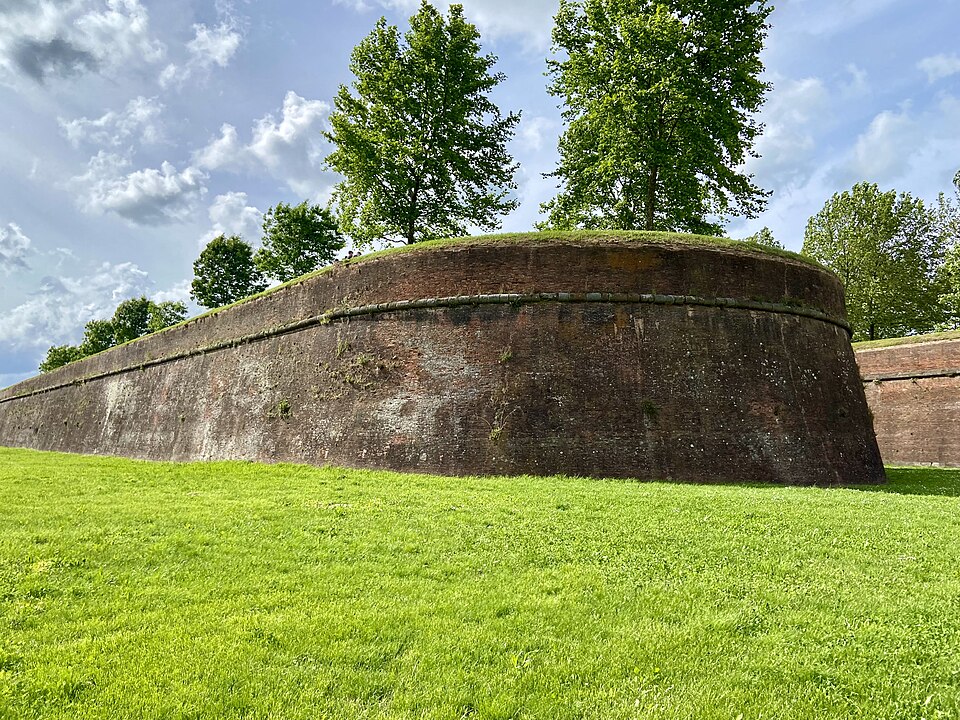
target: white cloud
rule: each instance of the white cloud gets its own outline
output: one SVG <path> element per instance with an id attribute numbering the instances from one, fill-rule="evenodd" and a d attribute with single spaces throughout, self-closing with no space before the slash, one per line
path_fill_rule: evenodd
<path id="1" fill-rule="evenodd" d="M 163 127 L 160 117 L 164 107 L 157 99 L 139 96 L 129 102 L 121 112 L 109 111 L 95 120 L 83 117 L 72 120 L 57 119 L 61 130 L 75 148 L 84 142 L 102 146 L 119 146 L 137 133 L 142 142 L 150 144 L 160 142 L 163 138 Z"/>
<path id="2" fill-rule="evenodd" d="M 163 162 L 158 170 L 151 168 L 124 173 L 130 162 L 117 154 L 100 152 L 89 160 L 87 173 L 72 179 L 71 185 L 82 193 L 82 207 L 86 212 L 99 213 L 112 212 L 136 224 L 162 224 L 184 220 L 205 192 L 206 173 L 192 166 L 179 172 L 170 162 Z"/>
<path id="3" fill-rule="evenodd" d="M 0 227 L 0 271 L 8 275 L 16 270 L 25 270 L 29 268 L 26 259 L 32 251 L 30 238 L 25 235 L 16 223 L 9 223 L 4 227 Z"/>
<path id="4" fill-rule="evenodd" d="M 0 5 L 0 77 L 26 77 L 41 84 L 54 77 L 65 77 L 91 72 L 111 71 L 143 61 L 150 63 L 159 61 L 165 53 L 165 46 L 151 35 L 147 10 L 137 0 L 38 0 Z"/>
<path id="5" fill-rule="evenodd" d="M 541 50 L 549 45 L 553 19 L 558 7 L 558 0 L 524 0 L 520 2 L 513 0 L 461 0 L 465 15 L 470 22 L 474 23 L 485 37 L 514 36 L 524 36 L 530 40 L 533 48 Z M 416 13 L 420 5 L 420 0 L 334 0 L 338 3 L 362 11 L 378 6 L 385 9 L 412 14 Z M 445 10 L 450 3 L 438 3 Z"/>
<path id="6" fill-rule="evenodd" d="M 248 205 L 246 192 L 230 192 L 222 195 L 218 195 L 208 209 L 208 214 L 212 224 L 212 228 L 202 241 L 204 245 L 219 234 L 232 235 L 239 235 L 253 244 L 260 234 L 263 218 L 263 214 L 257 207 Z"/>
<path id="7" fill-rule="evenodd" d="M 930 83 L 960 73 L 960 55 L 954 54 L 938 54 L 938 55 L 927 57 L 921 60 L 917 65 L 919 69 L 926 73 Z"/>
<path id="8" fill-rule="evenodd" d="M 197 74 L 204 76 L 215 66 L 223 68 L 227 66 L 240 47 L 244 38 L 244 34 L 241 28 L 241 19 L 235 16 L 230 7 L 218 7 L 218 14 L 222 17 L 216 26 L 210 27 L 203 23 L 193 25 L 194 37 L 186 45 L 188 59 L 180 65 L 169 63 L 159 75 L 159 83 L 165 88 L 175 84 L 181 86 L 189 79 Z"/>
<path id="9" fill-rule="evenodd" d="M 299 194 L 316 198 L 325 192 L 333 182 L 333 175 L 322 168 L 327 146 L 321 135 L 331 108 L 326 102 L 306 99 L 289 90 L 285 96 L 279 119 L 271 113 L 254 122 L 249 143 L 242 143 L 235 127 L 225 123 L 221 128 L 220 135 L 194 154 L 193 161 L 198 167 L 208 170 L 250 171 L 263 167 L 274 177 L 285 182 Z"/>
<path id="10" fill-rule="evenodd" d="M 238 171 L 250 165 L 250 159 L 235 127 L 225 122 L 220 128 L 220 137 L 213 139 L 202 149 L 194 154 L 193 161 L 200 168 Z"/>
<path id="11" fill-rule="evenodd" d="M 91 275 L 82 277 L 48 276 L 42 279 L 39 287 L 27 301 L 0 315 L 0 344 L 17 349 L 31 348 L 44 349 L 52 345 L 78 342 L 82 335 L 84 325 L 92 319 L 109 317 L 120 302 L 128 298 L 151 293 L 152 285 L 147 273 L 132 263 L 111 264 L 106 262 Z"/>
<path id="12" fill-rule="evenodd" d="M 756 140 L 755 149 L 761 157 L 748 160 L 747 166 L 750 172 L 757 174 L 762 184 L 781 184 L 798 175 L 809 171 L 816 157 L 813 151 L 816 144 L 815 135 L 823 128 L 830 103 L 829 92 L 820 78 L 811 77 L 798 80 L 774 80 L 774 88 L 760 114 L 759 118 L 765 125 L 763 132 Z"/>
<path id="13" fill-rule="evenodd" d="M 560 125 L 553 119 L 541 116 L 522 117 L 516 138 L 521 149 L 528 152 L 539 152 L 544 146 L 545 141 L 550 145 L 555 144 L 560 130 Z"/>
<path id="14" fill-rule="evenodd" d="M 866 130 L 858 137 L 854 147 L 850 170 L 858 177 L 872 181 L 901 175 L 909 165 L 911 150 L 915 151 L 918 135 L 922 130 L 911 116 L 908 105 L 900 112 L 884 111 L 875 116 Z"/>

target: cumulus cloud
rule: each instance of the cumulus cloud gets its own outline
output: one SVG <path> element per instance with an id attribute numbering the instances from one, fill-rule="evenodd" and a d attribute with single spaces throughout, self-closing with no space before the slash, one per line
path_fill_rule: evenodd
<path id="1" fill-rule="evenodd" d="M 273 176 L 285 182 L 300 195 L 317 197 L 333 183 L 333 175 L 322 168 L 327 146 L 320 134 L 331 108 L 326 102 L 306 99 L 289 90 L 285 97 L 279 118 L 271 113 L 254 122 L 249 142 L 244 143 L 235 127 L 229 124 L 221 125 L 220 135 L 194 154 L 193 161 L 197 167 L 208 170 L 250 171 L 263 168 Z"/>
<path id="2" fill-rule="evenodd" d="M 120 302 L 128 298 L 150 293 L 153 285 L 146 273 L 133 263 L 110 264 L 105 262 L 93 274 L 81 277 L 65 276 L 47 276 L 42 279 L 37 290 L 33 292 L 27 301 L 0 315 L 0 344 L 15 349 L 46 349 L 50 345 L 79 342 L 85 324 L 91 319 L 109 317 Z"/>
<path id="3" fill-rule="evenodd" d="M 549 44 L 554 15 L 558 6 L 557 0 L 526 0 L 519 2 L 512 0 L 461 0 L 466 17 L 478 27 L 484 36 L 494 37 L 505 36 L 523 36 L 530 40 L 533 47 L 537 49 L 546 48 Z M 339 4 L 345 5 L 362 12 L 376 7 L 412 14 L 416 13 L 420 5 L 419 0 L 334 0 Z M 439 5 L 446 6 L 452 3 L 446 2 Z"/>
<path id="4" fill-rule="evenodd" d="M 150 144 L 163 140 L 163 127 L 160 117 L 164 108 L 156 97 L 150 98 L 139 96 L 129 102 L 121 112 L 109 111 L 99 118 L 91 119 L 83 117 L 72 120 L 57 118 L 62 132 L 74 147 L 79 147 L 83 142 L 101 146 L 119 146 L 136 134 L 142 142 Z"/>
<path id="5" fill-rule="evenodd" d="M 160 86 L 167 87 L 174 85 L 181 86 L 190 78 L 197 75 L 204 76 L 215 66 L 223 68 L 227 66 L 240 47 L 244 38 L 243 21 L 233 13 L 232 7 L 225 5 L 218 5 L 219 24 L 211 27 L 201 23 L 193 25 L 194 37 L 186 44 L 187 58 L 182 64 L 171 63 L 166 66 L 159 76 Z"/>
<path id="6" fill-rule="evenodd" d="M 760 157 L 747 162 L 748 169 L 766 182 L 780 184 L 799 174 L 807 172 L 814 161 L 815 133 L 824 125 L 824 117 L 829 107 L 829 93 L 822 79 L 811 77 L 798 80 L 775 80 L 774 88 L 760 114 L 760 119 L 765 125 L 762 135 L 757 138 L 755 148 Z"/>
<path id="7" fill-rule="evenodd" d="M 21 2 L 0 4 L 0 75 L 10 78 L 25 77 L 38 83 L 43 83 L 53 78 L 63 78 L 90 72 L 100 72 L 124 66 L 134 61 L 157 62 L 164 56 L 165 48 L 150 32 L 148 13 L 138 0 L 68 0 L 57 2 L 50 0 L 25 0 Z"/>
<path id="8" fill-rule="evenodd" d="M 11 222 L 4 227 L 0 227 L 0 271 L 8 275 L 17 270 L 27 270 L 29 266 L 26 260 L 32 250 L 30 238 L 25 235 L 17 224 Z"/>
<path id="9" fill-rule="evenodd" d="M 902 174 L 910 163 L 910 153 L 904 151 L 914 145 L 919 128 L 907 105 L 902 111 L 883 111 L 872 119 L 867 129 L 858 137 L 853 150 L 852 171 L 860 177 L 868 179 L 893 177 Z"/>
<path id="10" fill-rule="evenodd" d="M 521 149 L 530 152 L 540 152 L 547 145 L 555 145 L 560 129 L 560 124 L 555 120 L 547 117 L 539 116 L 526 117 L 522 116 L 516 139 Z"/>
<path id="11" fill-rule="evenodd" d="M 89 160 L 87 173 L 72 179 L 71 185 L 81 193 L 81 206 L 86 212 L 99 213 L 112 212 L 136 224 L 163 224 L 184 220 L 205 193 L 206 174 L 193 166 L 179 172 L 170 162 L 163 162 L 159 169 L 151 168 L 125 173 L 130 164 L 129 160 L 116 154 L 101 151 Z"/>
<path id="12" fill-rule="evenodd" d="M 926 74 L 930 83 L 960 73 L 960 55 L 954 54 L 938 54 L 938 55 L 927 57 L 921 60 L 916 66 Z"/>
<path id="13" fill-rule="evenodd" d="M 259 237 L 263 219 L 263 214 L 257 207 L 246 204 L 248 199 L 246 193 L 240 192 L 229 192 L 216 197 L 207 211 L 212 224 L 212 228 L 202 241 L 204 245 L 215 237 L 222 234 L 229 235 L 235 234 L 244 237 L 249 242 Z"/>

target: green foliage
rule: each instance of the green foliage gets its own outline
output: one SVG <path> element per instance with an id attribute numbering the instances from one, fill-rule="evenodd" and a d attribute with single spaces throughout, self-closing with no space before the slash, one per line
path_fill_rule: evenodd
<path id="1" fill-rule="evenodd" d="M 175 301 L 166 301 L 156 304 L 151 303 L 150 314 L 150 319 L 148 325 L 148 332 L 155 332 L 179 323 L 185 321 L 187 314 L 187 310 L 186 306 L 183 302 Z"/>
<path id="2" fill-rule="evenodd" d="M 784 249 L 784 246 L 775 239 L 772 232 L 768 227 L 764 226 L 761 230 L 754 234 L 745 238 L 742 241 L 769 248 Z"/>
<path id="3" fill-rule="evenodd" d="M 44 360 L 39 364 L 39 371 L 42 373 L 48 372 L 81 358 L 85 356 L 81 348 L 69 345 L 63 345 L 59 346 L 54 346 L 49 348 Z"/>
<path id="4" fill-rule="evenodd" d="M 898 195 L 896 191 L 881 192 L 875 184 L 859 183 L 849 191 L 835 194 L 818 214 L 808 221 L 802 251 L 835 272 L 844 284 L 847 316 L 854 332 L 854 340 L 872 340 L 932 331 L 942 322 L 943 311 L 939 303 L 941 288 L 937 277 L 943 257 L 943 243 L 934 214 L 927 210 L 922 201 L 906 193 Z"/>
<path id="5" fill-rule="evenodd" d="M 356 78 L 351 89 L 341 85 L 330 120 L 332 131 L 324 134 L 336 147 L 326 163 L 347 178 L 337 186 L 333 198 L 342 228 L 359 246 L 376 241 L 399 239 L 408 244 L 439 237 L 464 234 L 470 225 L 489 230 L 499 226 L 499 216 L 515 208 L 518 201 L 509 198 L 516 166 L 505 148 L 520 117 L 512 113 L 504 117 L 488 95 L 505 77 L 490 71 L 497 59 L 492 55 L 481 55 L 477 29 L 465 20 L 461 5 L 452 4 L 446 19 L 425 0 L 402 39 L 398 29 L 381 18 L 373 31 L 352 52 L 350 68 Z"/>
<path id="6" fill-rule="evenodd" d="M 770 86 L 758 78 L 763 68 L 760 58 L 771 8 L 765 0 L 707 3 L 700 0 L 631 0 L 561 0 L 553 32 L 553 46 L 560 59 L 547 60 L 552 81 L 548 91 L 563 100 L 566 128 L 559 142 L 560 161 L 556 170 L 546 176 L 559 179 L 559 194 L 542 208 L 550 214 L 543 226 L 561 229 L 584 228 L 674 230 L 719 235 L 724 218 L 734 213 L 753 218 L 764 207 L 767 195 L 740 171 L 762 127 L 751 115 L 759 109 Z"/>
<path id="7" fill-rule="evenodd" d="M 247 463 L 157 463 L 0 449 L 0 718 L 501 718 L 597 719 L 868 718 L 956 718 L 960 713 L 959 532 L 960 470 L 889 469 L 890 486 L 862 491 L 605 482 L 579 478 L 462 478 Z"/>
<path id="8" fill-rule="evenodd" d="M 85 326 L 84 336 L 80 347 L 84 357 L 85 356 L 93 355 L 114 346 L 116 343 L 113 324 L 111 320 L 96 319 L 88 322 Z"/>
<path id="9" fill-rule="evenodd" d="M 154 304 L 144 296 L 123 301 L 118 306 L 111 321 L 111 325 L 113 329 L 115 344 L 122 344 L 142 336 L 148 333 L 151 317 L 151 309 Z"/>
<path id="10" fill-rule="evenodd" d="M 939 300 L 944 313 L 944 320 L 940 329 L 953 329 L 960 328 L 960 171 L 954 176 L 955 198 L 950 200 L 944 193 L 940 194 L 935 212 L 939 233 L 946 249 L 943 263 L 939 271 L 938 279 L 942 290 Z"/>
<path id="11" fill-rule="evenodd" d="M 209 308 L 224 306 L 261 291 L 268 287 L 265 279 L 254 263 L 252 247 L 236 235 L 226 236 L 221 234 L 209 242 L 194 263 L 194 278 L 191 285 L 191 297 L 200 305 Z"/>
<path id="12" fill-rule="evenodd" d="M 155 303 L 142 296 L 123 301 L 117 307 L 112 318 L 108 320 L 100 319 L 91 320 L 86 324 L 83 339 L 79 347 L 61 346 L 50 348 L 47 357 L 40 365 L 40 372 L 46 372 L 62 365 L 103 351 L 115 346 L 138 338 L 182 321 L 186 318 L 186 306 L 181 302 L 167 302 Z"/>
<path id="13" fill-rule="evenodd" d="M 332 262 L 345 243 L 333 214 L 329 210 L 304 202 L 296 206 L 280 203 L 268 210 L 264 217 L 262 246 L 254 256 L 254 263 L 263 275 L 284 282 L 313 271 Z"/>

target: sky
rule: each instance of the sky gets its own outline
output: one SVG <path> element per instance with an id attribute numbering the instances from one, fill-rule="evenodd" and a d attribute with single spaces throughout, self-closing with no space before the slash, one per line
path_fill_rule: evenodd
<path id="1" fill-rule="evenodd" d="M 331 149 L 322 136 L 338 86 L 350 83 L 349 53 L 382 16 L 404 29 L 420 2 L 411 0 L 0 0 L 0 388 L 33 375 L 50 345 L 79 342 L 86 321 L 110 316 L 119 301 L 136 296 L 187 301 L 193 262 L 207 242 L 220 233 L 238 233 L 257 246 L 263 212 L 278 203 L 326 202 L 338 178 L 322 164 Z M 833 195 L 863 180 L 933 201 L 939 192 L 952 192 L 951 180 L 960 165 L 960 0 L 778 0 L 763 56 L 766 79 L 774 85 L 759 116 L 766 127 L 747 166 L 759 185 L 773 193 L 765 213 L 756 219 L 731 219 L 726 235 L 740 239 L 767 225 L 788 249 L 800 250 L 806 221 Z M 556 99 L 547 94 L 545 72 L 556 0 L 462 0 L 466 16 L 480 29 L 484 51 L 495 54 L 506 79 L 492 95 L 502 110 L 523 114 L 510 148 L 518 163 L 518 209 L 503 220 L 503 231 L 530 231 L 556 182 L 542 177 L 554 168 L 562 125 Z"/>

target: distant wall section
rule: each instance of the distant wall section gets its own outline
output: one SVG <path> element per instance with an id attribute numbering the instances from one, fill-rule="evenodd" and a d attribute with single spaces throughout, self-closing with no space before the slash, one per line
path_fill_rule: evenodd
<path id="1" fill-rule="evenodd" d="M 960 339 L 925 341 L 919 337 L 917 342 L 883 347 L 858 349 L 856 353 L 882 456 L 887 464 L 932 465 L 960 467 Z"/>
<path id="2" fill-rule="evenodd" d="M 599 237 L 464 242 L 399 252 L 341 266 L 228 309 L 75 363 L 0 392 L 0 444 L 166 460 L 240 458 L 453 474 L 562 474 L 714 482 L 775 482 L 787 484 L 832 484 L 883 481 L 883 472 L 843 314 L 842 291 L 835 276 L 806 263 L 746 249 Z"/>

